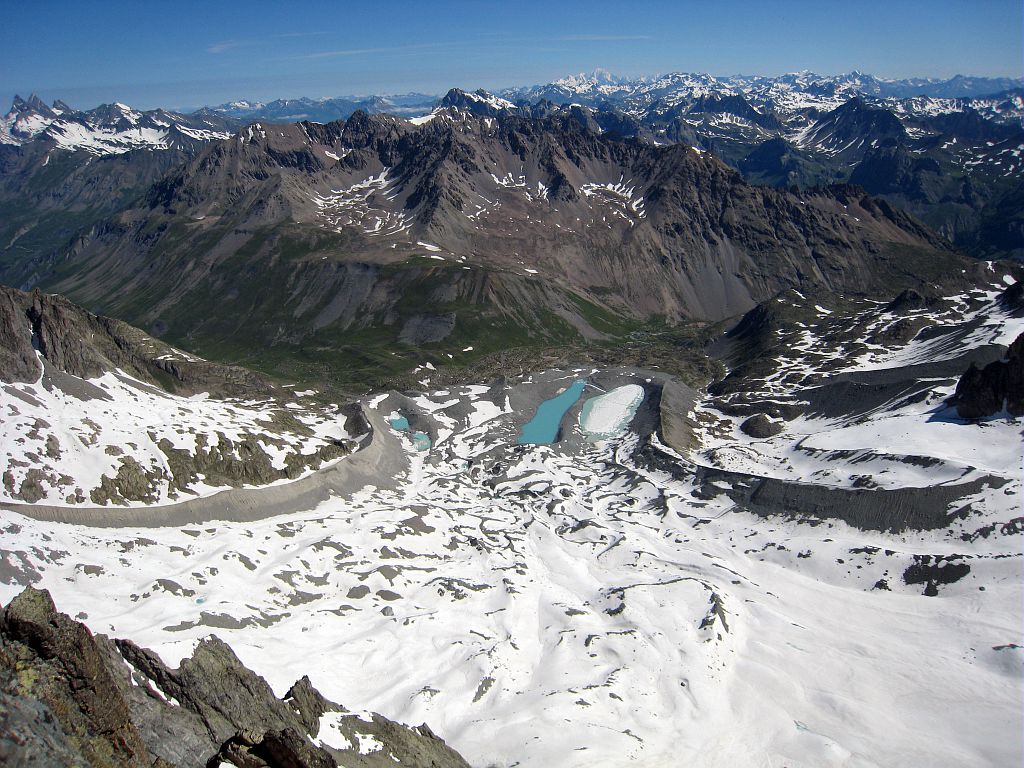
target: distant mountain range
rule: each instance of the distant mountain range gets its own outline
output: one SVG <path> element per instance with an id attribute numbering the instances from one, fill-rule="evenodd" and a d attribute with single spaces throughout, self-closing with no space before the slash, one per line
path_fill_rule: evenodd
<path id="1" fill-rule="evenodd" d="M 584 103 L 596 104 L 605 101 L 636 106 L 660 100 L 670 103 L 681 98 L 693 98 L 711 95 L 742 95 L 753 103 L 782 109 L 806 107 L 833 108 L 854 95 L 901 99 L 915 97 L 944 98 L 971 98 L 987 96 L 1022 87 L 1022 79 L 972 77 L 960 75 L 947 79 L 882 79 L 856 71 L 846 74 L 827 76 L 806 72 L 787 74 L 775 77 L 755 76 L 718 77 L 701 73 L 671 73 L 651 78 L 631 79 L 618 78 L 602 70 L 565 77 L 551 84 L 504 90 L 500 95 L 513 100 L 549 99 L 558 103 L 566 99 L 577 99 Z"/>
<path id="2" fill-rule="evenodd" d="M 643 117 L 644 107 L 659 102 L 662 107 L 674 105 L 681 100 L 712 96 L 741 96 L 757 108 L 787 112 L 806 108 L 833 109 L 855 95 L 884 99 L 905 99 L 919 97 L 934 99 L 982 98 L 1022 88 L 1021 79 L 972 77 L 960 75 L 947 79 L 882 79 L 856 71 L 836 76 L 824 76 L 806 72 L 770 77 L 743 76 L 717 77 L 705 74 L 673 73 L 650 78 L 619 78 L 601 69 L 569 76 L 549 84 L 504 89 L 496 94 L 519 107 L 545 100 L 558 104 L 580 103 L 589 106 L 612 104 L 637 117 Z M 322 122 L 346 118 L 358 108 L 367 112 L 414 116 L 430 111 L 437 103 L 438 95 L 413 93 L 401 95 L 346 96 L 320 99 L 282 99 L 266 103 L 239 101 L 203 108 L 197 114 L 214 114 L 238 119 L 293 122 L 303 120 Z"/>
<path id="3" fill-rule="evenodd" d="M 518 107 L 546 100 L 557 104 L 612 105 L 639 119 L 652 110 L 669 109 L 684 100 L 707 98 L 740 97 L 759 111 L 794 112 L 807 109 L 830 110 L 856 95 L 893 100 L 916 99 L 918 110 L 957 111 L 958 105 L 949 100 L 982 99 L 1023 88 L 1022 79 L 957 76 L 947 79 L 882 79 L 856 71 L 831 77 L 804 72 L 772 77 L 746 76 L 717 77 L 706 74 L 673 73 L 651 78 L 625 79 L 600 70 L 569 76 L 548 84 L 505 89 L 497 94 Z M 267 102 L 240 100 L 203 108 L 187 114 L 161 109 L 137 112 L 122 104 L 103 105 L 91 110 L 76 110 L 59 100 L 50 106 L 34 95 L 27 99 L 16 97 L 10 111 L 0 121 L 0 143 L 20 143 L 54 126 L 53 136 L 66 144 L 115 151 L 126 147 L 160 143 L 167 128 L 213 134 L 235 127 L 236 121 L 325 122 L 346 118 L 358 110 L 412 117 L 428 113 L 439 103 L 439 95 L 412 93 L 396 95 L 345 96 L 315 99 L 305 97 Z M 83 133 L 107 133 L 87 140 Z"/>
<path id="4" fill-rule="evenodd" d="M 419 115 L 430 110 L 439 98 L 435 95 L 412 93 L 401 95 L 346 96 L 331 98 L 313 99 L 305 97 L 294 99 L 279 99 L 267 103 L 244 101 L 236 101 L 214 106 L 207 106 L 194 113 L 250 121 L 254 120 L 292 122 L 307 120 L 315 122 L 327 122 L 346 118 L 356 111 L 361 110 L 374 114 L 385 113 L 407 116 Z"/>

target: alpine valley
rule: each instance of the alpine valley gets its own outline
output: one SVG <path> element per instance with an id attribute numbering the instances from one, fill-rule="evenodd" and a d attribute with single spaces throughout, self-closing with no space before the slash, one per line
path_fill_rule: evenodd
<path id="1" fill-rule="evenodd" d="M 722 78 L 690 73 L 627 81 L 601 71 L 522 89 L 228 103 L 187 112 L 109 104 L 87 111 L 20 97 L 0 123 L 0 608 L 0 763 L 31 766 L 535 766 L 1004 766 L 1024 761 L 1022 430 L 1024 421 L 1024 93 L 1019 79 L 881 80 L 865 74 Z"/>

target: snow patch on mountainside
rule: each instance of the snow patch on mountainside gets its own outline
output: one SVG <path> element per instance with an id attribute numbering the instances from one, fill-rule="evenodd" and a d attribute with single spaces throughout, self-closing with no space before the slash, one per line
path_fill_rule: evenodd
<path id="1" fill-rule="evenodd" d="M 227 486 L 208 483 L 201 470 L 189 483 L 175 474 L 175 451 L 192 456 L 213 451 L 241 462 L 258 460 L 252 450 L 263 451 L 272 470 L 284 470 L 300 456 L 313 456 L 322 446 L 349 439 L 342 415 L 297 403 L 281 405 L 273 401 L 218 400 L 202 395 L 185 397 L 167 394 L 118 370 L 89 380 L 63 375 L 53 381 L 47 376 L 32 384 L 0 384 L 0 454 L 4 464 L 0 500 L 14 503 L 35 502 L 68 507 L 108 503 L 93 492 L 127 472 L 138 485 L 139 499 L 116 498 L 114 503 L 136 507 L 167 503 L 214 494 Z M 305 468 L 291 479 L 307 475 L 313 470 Z"/>
<path id="2" fill-rule="evenodd" d="M 326 193 L 314 195 L 312 201 L 318 210 L 318 216 L 324 226 L 340 233 L 345 226 L 359 227 L 366 235 L 394 235 L 407 230 L 412 226 L 411 218 L 402 210 L 396 210 L 386 206 L 397 196 L 397 182 L 389 177 L 390 168 L 384 168 L 380 173 L 346 187 L 330 190 Z"/>

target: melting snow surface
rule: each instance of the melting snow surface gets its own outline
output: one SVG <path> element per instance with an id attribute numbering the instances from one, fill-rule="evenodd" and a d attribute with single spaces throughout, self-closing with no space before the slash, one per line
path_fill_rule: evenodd
<path id="1" fill-rule="evenodd" d="M 899 765 L 1018 766 L 1024 754 L 1022 679 L 1021 419 L 994 418 L 976 425 L 955 420 L 943 403 L 949 385 L 923 381 L 926 397 L 892 402 L 850 418 L 798 417 L 773 439 L 757 440 L 738 432 L 738 421 L 701 400 L 690 414 L 700 446 L 691 457 L 680 456 L 654 436 L 643 451 L 635 432 L 578 447 L 513 445 L 526 414 L 515 412 L 506 394 L 488 386 L 453 388 L 402 400 L 437 427 L 438 439 L 428 452 L 401 450 L 408 463 L 392 487 L 368 487 L 300 513 L 249 523 L 208 522 L 177 527 L 104 529 L 33 520 L 7 511 L 0 522 L 0 599 L 7 602 L 28 580 L 51 590 L 59 608 L 84 612 L 93 631 L 133 638 L 175 664 L 213 630 L 281 694 L 304 673 L 330 699 L 353 703 L 406 723 L 426 722 L 474 765 L 581 768 L 644 765 L 858 767 Z M 936 487 L 988 477 L 971 496 L 949 503 L 950 524 L 937 530 L 892 532 L 856 529 L 838 520 L 754 515 L 736 506 L 735 470 L 789 478 L 825 488 Z M 766 396 L 785 397 L 792 382 L 836 363 L 859 367 L 825 327 L 836 317 L 818 316 L 805 343 L 787 346 L 764 384 Z M 1013 321 L 990 304 L 973 311 L 966 300 L 954 319 L 965 345 L 1006 337 Z M 902 577 L 925 556 L 951 558 L 968 571 L 930 596 Z M 603 429 L 622 420 L 641 387 L 624 383 L 591 406 L 583 425 Z M 871 353 L 874 365 L 942 359 L 955 351 L 923 341 Z M 341 742 L 336 714 L 321 719 L 321 741 L 368 753 L 380 747 L 368 738 Z M 882 308 L 857 319 L 867 334 L 893 321 Z M 392 410 L 387 393 L 364 403 L 383 420 Z M 570 371 L 559 381 L 568 389 L 584 372 Z"/>

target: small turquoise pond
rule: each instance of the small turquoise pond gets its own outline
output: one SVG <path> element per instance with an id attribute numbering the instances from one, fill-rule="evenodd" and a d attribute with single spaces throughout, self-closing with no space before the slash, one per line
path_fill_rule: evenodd
<path id="1" fill-rule="evenodd" d="M 523 426 L 517 439 L 518 444 L 550 445 L 557 440 L 560 424 L 567 411 L 578 401 L 582 394 L 586 385 L 586 380 L 578 380 L 564 391 L 558 395 L 540 404 L 532 420 Z"/>
<path id="2" fill-rule="evenodd" d="M 432 445 L 431 439 L 426 433 L 419 431 L 413 431 L 410 435 L 415 450 L 420 451 L 424 451 L 429 450 Z M 400 432 L 410 432 L 410 426 L 408 419 L 400 415 L 395 415 L 388 419 L 388 423 L 391 428 Z"/>

